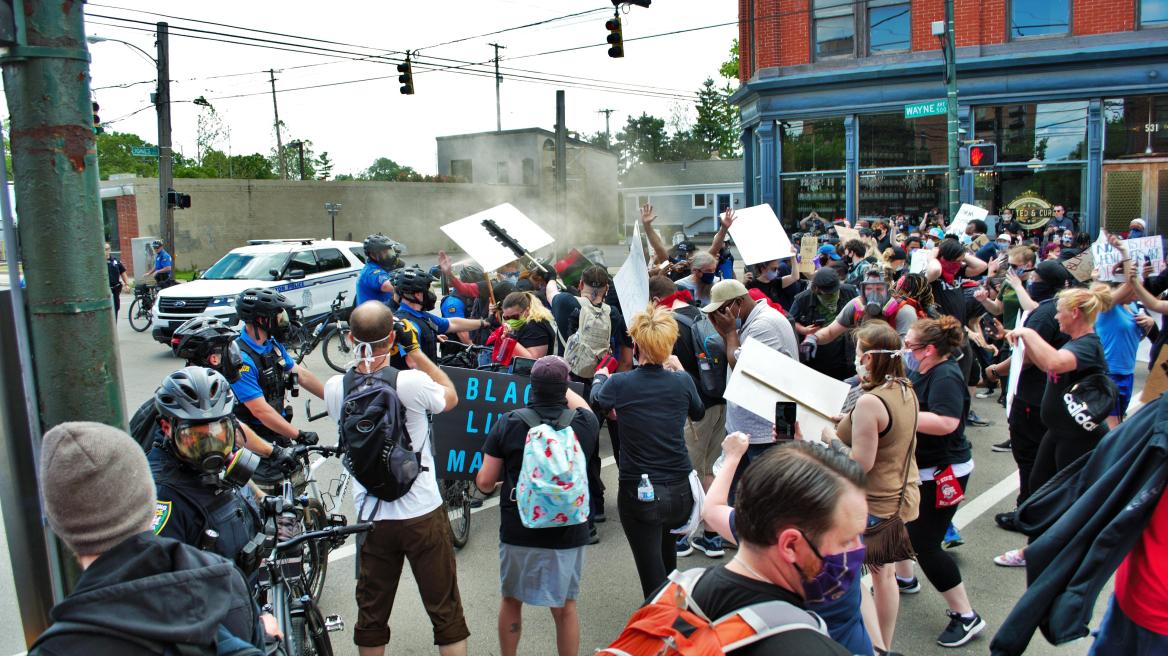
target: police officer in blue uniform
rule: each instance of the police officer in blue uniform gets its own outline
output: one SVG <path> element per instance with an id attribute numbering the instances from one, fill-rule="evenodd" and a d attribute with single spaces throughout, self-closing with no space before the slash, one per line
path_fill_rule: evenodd
<path id="1" fill-rule="evenodd" d="M 394 316 L 412 326 L 416 329 L 421 350 L 425 356 L 433 361 L 438 361 L 437 352 L 438 336 L 450 333 L 476 331 L 489 327 L 489 323 L 482 319 L 471 319 L 456 317 L 445 318 L 430 313 L 436 307 L 437 297 L 430 287 L 435 279 L 422 269 L 410 267 L 394 270 L 392 282 L 395 300 L 400 304 Z M 408 369 L 403 350 L 399 349 L 390 360 L 391 366 L 400 369 Z"/>
<path id="2" fill-rule="evenodd" d="M 368 236 L 364 243 L 364 251 L 366 255 L 366 262 L 357 279 L 355 307 L 369 300 L 381 301 L 392 309 L 397 309 L 393 300 L 394 290 L 389 273 L 402 265 L 399 255 L 401 245 L 381 234 Z"/>
<path id="3" fill-rule="evenodd" d="M 154 240 L 151 245 L 154 252 L 155 256 L 151 269 L 145 275 L 145 277 L 153 276 L 159 289 L 164 289 L 177 284 L 174 280 L 173 273 L 173 261 L 171 255 L 163 249 L 163 242 L 159 240 Z"/>
<path id="4" fill-rule="evenodd" d="M 265 288 L 250 288 L 240 293 L 235 303 L 236 313 L 245 327 L 237 343 L 241 354 L 240 379 L 231 385 L 238 400 L 235 411 L 236 416 L 262 438 L 282 448 L 292 447 L 293 441 L 314 444 L 319 440 L 316 433 L 297 429 L 290 423 L 293 409 L 285 404 L 286 394 L 297 383 L 315 396 L 323 398 L 323 385 L 311 372 L 296 363 L 280 342 L 286 338 L 289 327 L 288 311 L 294 307 L 281 293 Z M 281 472 L 271 461 L 263 460 L 253 478 L 261 488 L 269 491 L 284 478 Z"/>
<path id="5" fill-rule="evenodd" d="M 245 450 L 234 449 L 236 424 L 232 414 L 235 398 L 230 385 L 222 375 L 212 370 L 198 367 L 187 367 L 168 376 L 156 393 L 155 402 L 161 415 L 158 442 L 147 456 L 156 488 L 157 500 L 152 532 L 219 555 L 234 561 L 247 577 L 253 573 L 258 563 L 245 560 L 241 555 L 242 549 L 262 531 L 262 522 L 252 494 L 244 490 L 258 457 Z"/>

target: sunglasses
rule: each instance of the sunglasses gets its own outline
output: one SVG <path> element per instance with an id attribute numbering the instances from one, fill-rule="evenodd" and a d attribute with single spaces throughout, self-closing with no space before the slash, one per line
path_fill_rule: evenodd
<path id="1" fill-rule="evenodd" d="M 524 315 L 521 312 L 516 314 L 512 314 L 508 315 L 506 314 L 502 315 L 502 320 L 515 320 L 520 318 Z"/>

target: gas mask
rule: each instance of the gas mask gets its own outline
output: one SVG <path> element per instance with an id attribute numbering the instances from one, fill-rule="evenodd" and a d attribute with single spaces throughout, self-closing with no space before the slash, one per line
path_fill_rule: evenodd
<path id="1" fill-rule="evenodd" d="M 206 423 L 193 423 L 186 421 L 176 421 L 171 428 L 170 447 L 175 456 L 185 465 L 199 474 L 201 479 L 208 483 L 223 482 L 236 487 L 241 487 L 247 484 L 259 463 L 259 457 L 249 451 L 235 449 L 235 421 L 229 416 Z"/>
<path id="2" fill-rule="evenodd" d="M 223 375 L 227 382 L 233 384 L 239 381 L 241 377 L 242 355 L 236 342 L 232 342 L 221 350 L 219 354 L 220 362 L 218 367 L 213 367 Z"/>
<path id="3" fill-rule="evenodd" d="M 286 310 L 282 310 L 279 314 L 272 317 L 268 317 L 264 323 L 256 322 L 263 330 L 269 333 L 269 337 L 273 338 L 277 342 L 283 343 L 289 335 L 290 329 L 290 320 Z"/>
<path id="4" fill-rule="evenodd" d="M 863 294 L 864 311 L 869 316 L 878 318 L 882 316 L 890 303 L 892 302 L 887 284 L 881 281 L 879 282 L 865 281 L 861 286 Z"/>
<path id="5" fill-rule="evenodd" d="M 424 294 L 424 298 L 422 301 L 422 310 L 428 312 L 435 308 L 437 300 L 436 294 L 430 290 L 426 290 Z"/>

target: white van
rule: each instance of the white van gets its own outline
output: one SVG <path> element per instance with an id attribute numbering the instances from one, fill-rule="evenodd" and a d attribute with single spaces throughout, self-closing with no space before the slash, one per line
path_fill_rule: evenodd
<path id="1" fill-rule="evenodd" d="M 301 309 L 302 318 L 308 319 L 328 312 L 338 293 L 345 290 L 346 306 L 351 309 L 356 297 L 356 281 L 365 260 L 363 245 L 358 242 L 304 239 L 289 240 L 253 240 L 247 246 L 233 250 L 205 272 L 198 280 L 173 286 L 159 292 L 153 310 L 153 339 L 169 346 L 173 331 L 190 318 L 200 315 L 218 317 L 233 327 L 238 321 L 234 306 L 237 295 L 245 289 L 256 287 L 269 288 L 281 293 Z"/>

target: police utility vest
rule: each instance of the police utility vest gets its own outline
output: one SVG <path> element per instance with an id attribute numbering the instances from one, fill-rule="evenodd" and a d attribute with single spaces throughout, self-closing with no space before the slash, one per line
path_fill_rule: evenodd
<path id="1" fill-rule="evenodd" d="M 280 349 L 275 347 L 263 354 L 259 354 L 243 340 L 239 338 L 236 342 L 242 352 L 246 353 L 258 369 L 256 373 L 259 385 L 265 400 L 279 415 L 286 418 L 285 407 L 286 378 L 284 370 L 285 361 Z M 233 413 L 239 419 L 255 427 L 263 424 L 243 403 L 236 403 L 233 408 Z"/>
<path id="2" fill-rule="evenodd" d="M 420 349 L 425 356 L 432 361 L 437 362 L 437 342 L 438 328 L 428 316 L 420 318 L 415 315 L 403 310 L 399 310 L 393 314 L 398 320 L 411 322 L 417 329 Z M 395 352 L 390 361 L 391 366 L 399 370 L 406 370 L 410 368 L 403 357 L 399 352 Z M 423 311 L 422 315 L 429 315 Z"/>

